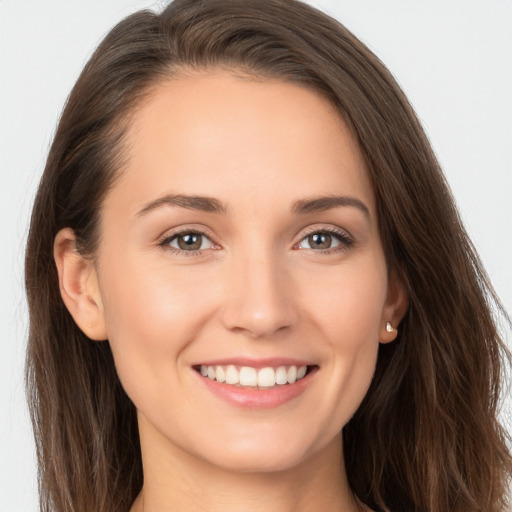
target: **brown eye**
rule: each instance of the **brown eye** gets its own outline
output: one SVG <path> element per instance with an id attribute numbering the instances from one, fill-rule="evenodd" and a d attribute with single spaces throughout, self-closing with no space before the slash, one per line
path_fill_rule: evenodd
<path id="1" fill-rule="evenodd" d="M 182 251 L 187 251 L 189 252 L 212 248 L 213 245 L 210 239 L 204 235 L 200 233 L 194 232 L 185 232 L 173 236 L 168 243 L 169 246 Z"/>
<path id="2" fill-rule="evenodd" d="M 325 233 L 315 233 L 307 237 L 309 245 L 312 249 L 327 249 L 331 248 L 332 238 L 331 234 Z"/>
<path id="3" fill-rule="evenodd" d="M 338 232 L 322 231 L 317 231 L 311 233 L 303 238 L 298 245 L 298 249 L 305 249 L 323 251 L 336 248 L 348 247 L 352 245 L 352 240 L 346 235 Z"/>

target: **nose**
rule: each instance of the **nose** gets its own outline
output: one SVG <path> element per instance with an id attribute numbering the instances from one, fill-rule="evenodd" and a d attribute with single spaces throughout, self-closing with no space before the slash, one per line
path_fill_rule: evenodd
<path id="1" fill-rule="evenodd" d="M 225 328 L 245 335 L 254 339 L 268 338 L 294 326 L 298 320 L 298 312 L 293 295 L 293 288 L 285 264 L 268 250 L 267 254 L 246 253 L 232 260 L 227 271 L 228 275 L 222 314 L 222 320 Z"/>

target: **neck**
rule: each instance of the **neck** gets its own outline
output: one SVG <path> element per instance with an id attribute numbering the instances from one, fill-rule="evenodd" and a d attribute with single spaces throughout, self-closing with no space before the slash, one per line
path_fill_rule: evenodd
<path id="1" fill-rule="evenodd" d="M 341 436 L 337 436 L 330 444 L 311 457 L 293 467 L 276 471 L 254 472 L 238 472 L 228 468 L 220 468 L 183 451 L 174 446 L 156 447 L 154 442 L 147 444 L 141 436 L 142 455 L 144 470 L 144 486 L 130 512 L 162 512 L 170 510 L 186 510 L 190 512 L 252 512 L 264 510 L 268 512 L 309 512 L 316 509 L 325 512 L 355 512 L 360 510 L 349 488 L 343 462 Z"/>

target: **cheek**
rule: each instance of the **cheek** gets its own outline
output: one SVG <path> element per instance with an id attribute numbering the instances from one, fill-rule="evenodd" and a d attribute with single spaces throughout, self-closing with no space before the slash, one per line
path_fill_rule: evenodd
<path id="1" fill-rule="evenodd" d="M 152 382 L 157 387 L 156 376 L 166 375 L 166 379 L 172 380 L 177 375 L 171 366 L 178 364 L 181 352 L 196 336 L 213 311 L 213 299 L 216 295 L 214 286 L 204 287 L 204 277 L 198 271 L 186 266 L 174 272 L 168 265 L 142 258 L 125 259 L 115 265 L 104 265 L 101 282 L 107 331 L 119 376 L 128 392 L 136 380 L 138 385 L 150 386 Z"/>
<path id="2" fill-rule="evenodd" d="M 302 290 L 302 295 L 307 296 L 312 317 L 318 328 L 322 330 L 333 346 L 357 351 L 361 345 L 375 344 L 378 340 L 382 315 L 386 299 L 387 289 L 387 273 L 385 263 L 379 258 L 374 258 L 362 261 L 359 265 L 340 267 L 337 271 L 319 272 L 311 281 L 315 285 Z"/>
<path id="3" fill-rule="evenodd" d="M 102 273 L 102 293 L 110 337 L 122 330 L 130 338 L 134 337 L 131 333 L 161 333 L 168 343 L 181 328 L 186 328 L 188 323 L 194 323 L 200 318 L 189 313 L 200 311 L 199 304 L 206 305 L 212 294 L 210 289 L 205 287 L 205 278 L 199 270 L 184 266 L 177 269 L 151 258 L 134 258 L 106 267 Z M 149 343 L 151 338 L 144 336 L 139 340 L 143 343 L 145 337 Z"/>
<path id="4" fill-rule="evenodd" d="M 325 341 L 327 369 L 329 376 L 329 392 L 325 392 L 323 405 L 326 411 L 334 411 L 333 431 L 347 423 L 358 408 L 367 392 L 374 374 L 379 344 L 379 335 L 387 290 L 386 266 L 379 259 L 375 259 L 367 265 L 349 268 L 344 272 L 334 273 L 323 277 L 318 275 L 315 281 L 315 294 L 310 297 L 310 317 L 313 321 L 316 331 L 320 331 Z"/>

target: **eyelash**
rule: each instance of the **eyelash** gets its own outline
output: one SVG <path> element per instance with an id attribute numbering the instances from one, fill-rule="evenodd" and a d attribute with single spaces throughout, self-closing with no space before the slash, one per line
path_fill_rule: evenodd
<path id="1" fill-rule="evenodd" d="M 206 249 L 202 249 L 191 251 L 187 251 L 183 250 L 170 246 L 171 242 L 181 235 L 189 234 L 192 235 L 196 235 L 204 237 L 211 241 L 212 245 L 216 246 L 217 244 L 214 243 L 210 236 L 203 231 L 196 229 L 188 229 L 184 228 L 174 232 L 172 235 L 165 234 L 161 239 L 158 244 L 161 247 L 168 251 L 172 254 L 190 256 L 198 256 L 202 254 Z"/>
<path id="2" fill-rule="evenodd" d="M 332 236 L 338 240 L 340 244 L 332 248 L 321 250 L 308 249 L 322 255 L 329 255 L 333 253 L 345 251 L 351 248 L 355 242 L 352 237 L 345 232 L 341 230 L 333 228 L 320 228 L 316 227 L 309 230 L 302 236 L 298 243 L 293 246 L 295 248 L 307 238 L 314 234 L 326 234 Z M 184 255 L 188 257 L 201 255 L 207 249 L 202 249 L 191 251 L 186 251 L 170 246 L 171 242 L 181 235 L 188 234 L 201 236 L 207 238 L 213 245 L 218 247 L 208 234 L 200 230 L 192 229 L 182 229 L 175 232 L 171 235 L 164 235 L 159 242 L 158 245 L 173 254 Z"/>
<path id="3" fill-rule="evenodd" d="M 303 235 L 298 243 L 293 246 L 295 247 L 304 241 L 305 239 L 314 234 L 326 234 L 332 236 L 337 239 L 340 243 L 338 246 L 323 250 L 319 250 L 309 249 L 321 255 L 329 255 L 338 252 L 342 252 L 351 248 L 355 243 L 354 239 L 345 232 L 345 231 L 331 227 L 327 228 L 313 227 Z"/>

